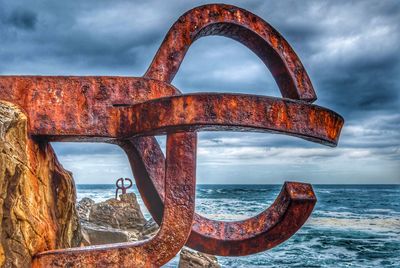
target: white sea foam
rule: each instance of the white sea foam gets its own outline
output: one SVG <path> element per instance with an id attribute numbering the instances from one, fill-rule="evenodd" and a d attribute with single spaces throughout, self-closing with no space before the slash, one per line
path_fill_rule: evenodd
<path id="1" fill-rule="evenodd" d="M 232 221 L 238 221 L 243 220 L 252 216 L 243 215 L 227 214 L 205 214 L 199 213 L 203 216 L 207 218 L 215 220 Z"/>
<path id="2" fill-rule="evenodd" d="M 361 218 L 357 219 L 353 218 L 342 218 L 320 217 L 311 217 L 306 224 L 315 227 L 329 228 L 344 229 L 350 229 L 366 231 L 381 232 L 387 232 L 394 233 L 400 236 L 400 217 L 384 218 L 368 218 L 370 219 Z"/>

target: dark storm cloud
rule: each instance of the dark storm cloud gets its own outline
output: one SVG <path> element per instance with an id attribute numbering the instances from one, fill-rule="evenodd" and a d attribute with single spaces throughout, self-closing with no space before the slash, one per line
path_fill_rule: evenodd
<path id="1" fill-rule="evenodd" d="M 400 145 L 399 115 L 400 99 L 400 1 L 264 1 L 225 1 L 249 10 L 266 20 L 286 38 L 300 57 L 312 80 L 318 96 L 317 104 L 333 109 L 345 117 L 346 123 L 339 145 L 339 150 L 326 149 L 322 146 L 291 137 L 261 134 L 201 133 L 199 145 L 206 150 L 214 148 L 224 154 L 241 159 L 235 153 L 223 151 L 227 148 L 237 148 L 246 159 L 277 155 L 285 158 L 290 148 L 306 148 L 320 158 L 341 157 L 376 157 L 378 163 L 383 166 L 382 159 L 389 160 L 392 166 L 397 164 Z M 79 1 L 10 1 L 0 0 L 0 74 L 101 75 L 122 75 L 139 76 L 144 73 L 170 26 L 184 11 L 209 1 L 107 1 L 103 0 Z M 244 46 L 232 40 L 220 37 L 206 37 L 192 45 L 173 83 L 184 92 L 204 91 L 239 92 L 279 96 L 279 91 L 270 73 L 259 59 Z M 119 150 L 106 146 L 91 147 L 70 145 L 56 147 L 62 155 L 92 154 L 118 154 Z M 292 150 L 293 155 L 298 155 L 299 159 L 308 153 L 301 150 Z M 272 148 L 283 148 L 279 152 Z"/>
<path id="2" fill-rule="evenodd" d="M 19 10 L 15 10 L 10 14 L 9 18 L 5 20 L 6 22 L 15 27 L 20 29 L 27 30 L 34 30 L 36 26 L 37 20 L 37 14 L 33 12 L 28 10 L 21 9 Z"/>

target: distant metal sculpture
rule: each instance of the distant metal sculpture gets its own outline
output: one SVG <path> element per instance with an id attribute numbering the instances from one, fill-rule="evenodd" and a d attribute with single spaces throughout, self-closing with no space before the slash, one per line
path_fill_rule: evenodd
<path id="1" fill-rule="evenodd" d="M 195 195 L 196 131 L 207 130 L 222 131 L 231 130 L 287 134 L 330 146 L 336 146 L 343 123 L 343 118 L 333 111 L 311 104 L 316 98 L 312 84 L 300 60 L 285 39 L 265 21 L 250 12 L 231 5 L 211 4 L 192 9 L 179 18 L 167 34 L 149 68 L 143 77 L 74 77 L 6 76 L 0 77 L 0 99 L 11 101 L 25 109 L 28 115 L 30 134 L 46 141 L 90 141 L 114 143 L 121 146 L 128 155 L 139 191 L 152 216 L 162 227 L 154 238 L 141 242 L 57 250 L 40 253 L 34 259 L 33 266 L 39 267 L 155 267 L 163 265 L 173 258 L 184 245 L 209 254 L 228 256 L 248 255 L 269 249 L 285 241 L 299 229 L 310 215 L 317 200 L 310 184 L 286 182 L 275 202 L 263 212 L 256 216 L 242 221 L 232 222 L 215 221 L 194 213 Z M 201 37 L 210 35 L 226 36 L 242 43 L 256 53 L 269 69 L 277 83 L 283 98 L 253 95 L 218 93 L 183 94 L 170 84 L 191 44 Z M 153 135 L 167 134 L 166 159 Z"/>
<path id="2" fill-rule="evenodd" d="M 132 187 L 133 184 L 131 179 L 127 178 L 123 179 L 124 178 L 119 178 L 116 182 L 116 188 L 115 199 L 119 198 L 118 197 L 118 192 L 120 189 L 122 194 L 126 194 L 126 190 Z M 130 183 L 129 186 L 125 186 L 124 184 L 124 180 L 129 182 Z"/>

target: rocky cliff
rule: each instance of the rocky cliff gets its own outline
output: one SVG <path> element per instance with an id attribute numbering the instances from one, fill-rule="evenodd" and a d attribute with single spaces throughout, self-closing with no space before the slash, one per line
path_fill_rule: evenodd
<path id="1" fill-rule="evenodd" d="M 27 118 L 21 110 L 12 104 L 0 101 L 0 245 L 0 267 L 29 267 L 33 255 L 39 252 L 52 249 L 77 246 L 80 242 L 80 236 L 79 223 L 75 208 L 76 192 L 72 176 L 68 171 L 64 170 L 57 160 L 50 144 L 30 138 L 27 134 Z"/>

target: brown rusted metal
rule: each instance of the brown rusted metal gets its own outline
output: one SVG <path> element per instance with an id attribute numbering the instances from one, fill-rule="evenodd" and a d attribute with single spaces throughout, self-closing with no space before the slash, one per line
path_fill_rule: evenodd
<path id="1" fill-rule="evenodd" d="M 215 4 L 211 4 L 195 8 L 187 12 L 178 19 L 169 31 L 145 75 L 147 77 L 162 81 L 171 82 L 177 72 L 182 61 L 191 44 L 196 40 L 205 36 L 217 35 L 231 38 L 240 42 L 256 53 L 269 69 L 274 77 L 284 98 L 298 99 L 311 102 L 317 98 L 308 75 L 297 55 L 285 39 L 270 25 L 262 19 L 255 15 L 243 9 L 231 5 Z"/>
<path id="2" fill-rule="evenodd" d="M 238 131 L 269 132 L 291 135 L 330 146 L 336 146 L 343 123 L 343 118 L 331 110 L 311 104 L 316 98 L 312 84 L 299 58 L 284 38 L 266 22 L 252 13 L 230 5 L 212 4 L 192 9 L 179 18 L 167 34 L 149 68 L 143 77 L 78 77 L 0 76 L 0 99 L 10 101 L 22 107 L 28 115 L 29 134 L 48 141 L 84 141 L 107 142 L 120 145 L 127 153 L 137 185 L 145 204 L 156 221 L 162 226 L 155 238 L 141 242 L 57 250 L 40 253 L 34 258 L 33 267 L 129 267 L 133 266 L 144 267 L 161 266 L 170 260 L 184 244 L 194 249 L 215 255 L 236 256 L 252 254 L 271 248 L 285 241 L 297 231 L 311 214 L 317 200 L 310 184 L 286 182 L 274 203 L 260 214 L 245 220 L 234 222 L 214 221 L 194 213 L 196 154 L 196 131 L 206 130 L 221 131 L 231 130 Z M 284 98 L 238 94 L 218 94 L 214 93 L 181 95 L 180 91 L 170 84 L 191 44 L 202 36 L 221 35 L 239 41 L 256 53 L 272 73 Z M 166 158 L 153 135 L 167 134 Z"/>
<path id="3" fill-rule="evenodd" d="M 152 99 L 174 95 L 179 91 L 171 85 L 163 82 L 144 78 L 112 77 L 67 77 L 29 76 L 0 76 L 0 99 L 12 102 L 23 108 L 27 112 L 29 123 L 29 133 L 49 140 L 60 141 L 84 141 L 107 142 L 118 138 L 118 133 L 123 131 L 119 128 L 124 128 L 125 124 L 120 124 L 124 117 L 120 112 L 120 108 Z"/>
<path id="4" fill-rule="evenodd" d="M 118 197 L 118 192 L 120 189 L 122 194 L 126 194 L 127 189 L 131 188 L 133 184 L 131 179 L 127 178 L 123 179 L 124 178 L 119 178 L 116 182 L 116 188 L 115 199 L 119 198 Z M 129 182 L 129 185 L 125 187 L 124 180 Z"/>
<path id="5" fill-rule="evenodd" d="M 120 133 L 121 137 L 133 137 L 141 135 L 157 135 L 176 132 L 205 130 L 210 131 L 244 131 L 263 132 L 282 133 L 333 146 L 336 144 L 343 120 L 338 114 L 322 107 L 292 100 L 253 95 L 233 94 L 201 93 L 163 98 L 140 103 L 124 109 L 128 118 L 124 120 L 129 127 L 127 133 Z"/>

